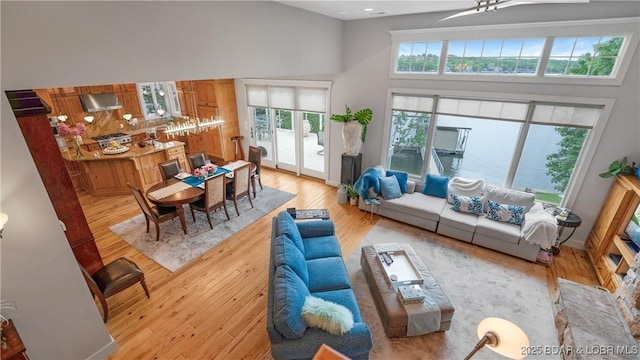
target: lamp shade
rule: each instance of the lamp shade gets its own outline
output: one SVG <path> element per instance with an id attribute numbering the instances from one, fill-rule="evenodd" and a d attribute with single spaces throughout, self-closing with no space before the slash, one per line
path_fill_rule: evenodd
<path id="1" fill-rule="evenodd" d="M 8 215 L 6 213 L 0 212 L 0 230 L 4 229 L 4 227 L 8 220 Z"/>
<path id="2" fill-rule="evenodd" d="M 481 339 L 488 333 L 494 333 L 497 337 L 497 344 L 493 345 L 487 343 L 487 347 L 501 355 L 513 359 L 523 359 L 526 355 L 525 349 L 529 346 L 529 341 L 527 335 L 518 326 L 507 320 L 495 317 L 484 318 L 478 325 L 477 332 L 479 338 Z"/>

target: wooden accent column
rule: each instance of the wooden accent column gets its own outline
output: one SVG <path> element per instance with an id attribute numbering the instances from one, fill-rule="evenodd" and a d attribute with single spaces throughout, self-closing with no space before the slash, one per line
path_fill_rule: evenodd
<path id="1" fill-rule="evenodd" d="M 92 274 L 104 265 L 93 236 L 91 232 L 56 141 L 53 135 L 47 115 L 50 111 L 50 107 L 40 99 L 34 91 L 30 90 L 21 91 L 5 91 L 41 178 L 58 217 L 66 226 L 65 234 L 76 259 Z"/>

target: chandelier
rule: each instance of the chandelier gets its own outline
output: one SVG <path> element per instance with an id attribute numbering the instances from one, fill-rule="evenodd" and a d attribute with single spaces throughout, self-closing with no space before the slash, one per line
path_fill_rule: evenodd
<path id="1" fill-rule="evenodd" d="M 191 133 L 193 134 L 202 132 L 207 131 L 224 123 L 223 119 L 219 117 L 209 119 L 205 118 L 201 120 L 199 118 L 191 119 L 186 118 L 186 121 L 181 123 L 175 124 L 171 124 L 166 128 L 165 133 L 168 137 L 169 136 L 174 139 L 176 135 L 181 136 L 187 135 Z"/>

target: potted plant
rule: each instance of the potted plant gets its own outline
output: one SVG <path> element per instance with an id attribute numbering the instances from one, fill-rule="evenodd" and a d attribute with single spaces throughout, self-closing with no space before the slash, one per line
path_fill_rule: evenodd
<path id="1" fill-rule="evenodd" d="M 349 197 L 351 206 L 352 205 L 357 205 L 357 202 L 359 195 L 357 191 L 353 185 L 351 184 L 347 184 L 346 188 L 348 197 Z"/>
<path id="2" fill-rule="evenodd" d="M 347 105 L 346 107 L 345 114 L 335 114 L 331 115 L 330 119 L 337 122 L 343 123 L 342 135 L 346 154 L 352 156 L 359 155 L 362 144 L 365 139 L 367 126 L 372 119 L 372 110 L 368 108 L 362 109 L 354 113 L 350 109 Z"/>
<path id="3" fill-rule="evenodd" d="M 619 161 L 613 161 L 610 165 L 608 171 L 599 174 L 600 177 L 606 178 L 614 176 L 619 174 L 622 175 L 636 175 L 637 171 L 638 171 L 635 165 L 635 161 L 632 165 L 627 165 L 627 157 L 625 157 Z"/>

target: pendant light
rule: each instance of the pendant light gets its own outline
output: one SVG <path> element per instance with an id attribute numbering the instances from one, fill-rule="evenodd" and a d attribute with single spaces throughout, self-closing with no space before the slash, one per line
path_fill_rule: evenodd
<path id="1" fill-rule="evenodd" d="M 88 114 L 84 116 L 84 120 L 89 123 L 92 123 L 94 120 L 94 116 L 89 114 Z"/>
<path id="2" fill-rule="evenodd" d="M 58 120 L 62 122 L 64 122 L 67 120 L 68 116 L 62 113 L 59 101 L 58 96 L 55 96 L 56 105 L 58 109 L 59 114 L 57 117 Z"/>

